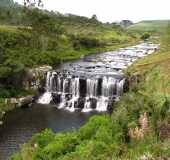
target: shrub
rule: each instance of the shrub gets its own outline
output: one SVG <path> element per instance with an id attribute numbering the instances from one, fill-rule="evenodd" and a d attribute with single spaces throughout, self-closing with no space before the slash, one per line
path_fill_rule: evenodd
<path id="1" fill-rule="evenodd" d="M 144 33 L 141 37 L 142 41 L 143 39 L 144 41 L 149 39 L 150 38 L 150 34 L 148 33 Z"/>

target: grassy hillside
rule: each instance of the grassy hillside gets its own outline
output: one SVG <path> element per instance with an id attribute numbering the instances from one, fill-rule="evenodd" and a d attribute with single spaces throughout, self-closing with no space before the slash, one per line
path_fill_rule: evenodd
<path id="1" fill-rule="evenodd" d="M 0 56 L 0 78 L 10 78 L 10 75 L 17 73 L 21 73 L 25 69 L 36 66 L 46 64 L 50 65 L 55 66 L 62 61 L 77 59 L 84 55 L 91 54 L 107 50 L 113 49 L 119 46 L 124 44 L 133 43 L 136 39 L 134 35 L 130 34 L 121 28 L 112 26 L 108 24 L 104 24 L 96 20 L 90 19 L 83 17 L 72 15 L 63 15 L 58 13 L 56 14 L 52 12 L 45 11 L 41 11 L 37 9 L 30 10 L 24 9 L 20 7 L 10 9 L 4 8 L 0 12 Z"/>
<path id="2" fill-rule="evenodd" d="M 134 24 L 128 27 L 128 30 L 132 31 L 143 32 L 161 32 L 166 29 L 167 26 L 170 22 L 170 20 L 153 20 L 149 21 L 150 20 L 146 21 L 142 21 Z"/>
<path id="3" fill-rule="evenodd" d="M 170 66 L 170 45 L 169 47 L 170 39 L 170 26 L 166 31 L 165 36 L 162 36 L 161 46 L 161 50 L 156 53 L 138 61 L 127 70 L 126 73 L 130 80 L 130 86 L 129 91 L 122 96 L 119 102 L 115 102 L 113 112 L 111 115 L 96 116 L 90 119 L 88 123 L 77 131 L 67 132 L 68 133 L 55 134 L 51 131 L 47 130 L 40 134 L 35 135 L 28 143 L 24 145 L 20 151 L 11 158 L 11 160 L 36 160 L 40 159 L 45 160 L 78 160 L 76 159 L 85 160 L 130 160 L 149 159 L 147 160 L 168 159 L 170 156 L 170 132 L 169 134 L 170 126 L 169 124 L 170 120 L 170 72 L 169 74 Z"/>

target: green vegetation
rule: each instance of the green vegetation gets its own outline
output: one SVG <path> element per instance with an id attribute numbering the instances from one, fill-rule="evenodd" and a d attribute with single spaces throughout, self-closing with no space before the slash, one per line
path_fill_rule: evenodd
<path id="1" fill-rule="evenodd" d="M 141 37 L 142 40 L 145 41 L 149 39 L 150 38 L 150 34 L 148 33 L 144 33 Z"/>
<path id="2" fill-rule="evenodd" d="M 91 118 L 89 122 L 78 130 L 59 134 L 54 134 L 52 131 L 48 130 L 36 135 L 26 144 L 22 148 L 19 152 L 11 157 L 11 160 L 57 160 L 79 160 L 77 159 L 86 160 L 138 160 L 143 157 L 154 160 L 159 159 L 168 159 L 170 156 L 170 144 L 169 133 L 167 136 L 164 131 L 169 129 L 170 111 L 170 49 L 169 43 L 170 41 L 170 34 L 166 34 L 170 32 L 170 26 L 162 36 L 161 46 L 161 50 L 156 53 L 138 61 L 127 70 L 126 74 L 129 79 L 130 85 L 129 91 L 122 96 L 120 100 L 114 104 L 112 115 L 95 116 Z"/>
<path id="3" fill-rule="evenodd" d="M 133 43 L 137 40 L 136 35 L 128 33 L 128 32 L 117 26 L 112 24 L 105 24 L 98 21 L 95 15 L 89 19 L 89 18 L 73 15 L 64 15 L 59 13 L 44 11 L 37 9 L 28 9 L 16 4 L 11 0 L 2 0 L 0 3 L 0 87 L 1 91 L 0 96 L 4 101 L 11 97 L 19 97 L 32 93 L 32 91 L 28 91 L 23 88 L 23 80 L 28 69 L 43 65 L 49 65 L 56 67 L 60 62 L 77 59 L 85 55 L 93 54 L 112 49 Z M 0 106 L 6 106 L 3 102 Z M 4 109 L 8 107 L 0 107 Z"/>
<path id="4" fill-rule="evenodd" d="M 0 5 L 0 6 L 5 7 L 10 7 L 14 6 L 14 4 L 13 0 L 1 0 Z"/>
<path id="5" fill-rule="evenodd" d="M 28 143 L 24 145 L 20 151 L 11 157 L 11 160 L 83 160 L 138 160 L 140 157 L 145 156 L 151 159 L 162 158 L 170 158 L 170 139 L 164 134 L 164 130 L 168 129 L 170 117 L 170 76 L 169 72 L 170 68 L 170 27 L 167 28 L 165 35 L 163 32 L 170 21 L 144 21 L 127 28 L 133 31 L 162 33 L 161 50 L 154 54 L 144 58 L 133 65 L 125 72 L 130 80 L 130 86 L 129 91 L 122 96 L 119 102 L 114 103 L 113 111 L 112 115 L 95 116 L 91 118 L 89 122 L 78 130 L 57 134 L 49 130 L 43 132 L 34 136 Z M 45 11 L 43 12 L 37 9 L 28 10 L 16 5 L 12 8 L 0 8 L 0 87 L 1 91 L 0 96 L 0 111 L 9 110 L 9 105 L 6 98 L 15 97 L 27 94 L 20 82 L 28 68 L 46 64 L 56 66 L 62 61 L 77 59 L 84 55 L 91 54 L 112 49 L 121 45 L 132 43 L 136 40 L 136 37 L 119 27 L 112 24 L 104 24 L 98 21 L 95 15 L 90 19 L 83 17 L 72 15 L 66 15 Z M 140 83 L 133 82 L 133 76 Z M 142 40 L 149 36 L 144 34 Z"/>
<path id="6" fill-rule="evenodd" d="M 132 43 L 135 39 L 135 37 L 122 29 L 108 24 L 103 24 L 95 19 L 94 18 L 90 19 L 73 15 L 69 15 L 65 16 L 58 13 L 49 12 L 45 11 L 43 12 L 37 9 L 30 10 L 24 9 L 21 7 L 11 9 L 3 9 L 0 14 L 1 18 L 0 33 L 0 77 L 4 78 L 8 77 L 13 74 L 20 73 L 24 72 L 27 68 L 33 67 L 44 64 L 48 64 L 54 66 L 61 61 L 77 59 L 84 55 L 95 53 L 105 50 L 111 49 L 116 47 L 122 44 Z M 8 19 L 9 15 L 12 15 L 11 19 Z"/>
<path id="7" fill-rule="evenodd" d="M 170 20 L 155 20 L 149 21 L 149 20 L 147 21 L 142 21 L 134 24 L 128 27 L 128 30 L 132 31 L 143 32 L 153 32 L 151 33 L 157 32 L 161 32 L 166 29 L 167 25 L 169 24 Z"/>

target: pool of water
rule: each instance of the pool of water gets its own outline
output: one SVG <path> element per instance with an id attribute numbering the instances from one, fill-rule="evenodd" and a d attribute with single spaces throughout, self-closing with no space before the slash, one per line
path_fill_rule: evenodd
<path id="1" fill-rule="evenodd" d="M 16 152 L 21 146 L 24 143 L 30 139 L 34 133 L 38 133 L 42 131 L 47 128 L 49 128 L 56 132 L 67 131 L 73 129 L 78 128 L 84 124 L 94 113 L 86 113 L 76 112 L 72 113 L 68 111 L 62 110 L 58 110 L 57 108 L 50 105 L 41 105 L 35 104 L 35 105 L 29 108 L 16 109 L 13 111 L 7 114 L 4 119 L 4 123 L 0 128 L 0 160 L 6 160 L 11 154 Z"/>

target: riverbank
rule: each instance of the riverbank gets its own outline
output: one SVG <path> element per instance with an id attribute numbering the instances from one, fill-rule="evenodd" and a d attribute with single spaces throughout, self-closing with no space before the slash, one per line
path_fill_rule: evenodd
<path id="1" fill-rule="evenodd" d="M 15 103 L 14 105 L 13 101 L 11 104 L 11 99 L 15 100 L 15 102 L 20 103 L 20 99 L 24 99 L 31 96 L 31 97 L 34 97 L 38 95 L 39 94 L 37 89 L 43 88 L 41 83 L 45 81 L 45 76 L 47 72 L 47 71 L 52 70 L 52 67 L 50 66 L 44 65 L 46 66 L 41 66 L 36 68 L 28 69 L 28 71 L 23 75 L 25 75 L 23 81 L 19 82 L 23 84 L 24 82 L 24 88 L 26 89 L 21 89 L 21 91 L 18 90 L 16 95 L 15 93 L 14 96 L 8 98 L 6 96 L 2 91 L 1 95 L 6 98 L 2 98 L 1 97 L 0 106 L 0 120 L 2 125 L 3 123 L 2 118 L 4 117 L 7 112 L 11 111 L 16 108 L 24 106 L 22 105 L 18 105 Z M 137 40 L 127 43 L 118 44 L 111 46 L 100 48 L 95 49 L 87 50 L 83 52 L 80 51 L 78 55 L 75 57 L 70 58 L 66 57 L 62 59 L 64 60 L 62 62 L 70 61 L 79 59 L 83 56 L 85 56 L 95 54 L 99 54 L 103 52 L 110 51 L 120 48 L 123 48 L 128 46 L 133 45 L 137 43 Z M 32 83 L 37 85 L 35 86 L 29 86 L 28 83 Z M 31 99 L 33 100 L 29 101 L 28 106 L 34 101 L 34 98 Z M 7 91 L 4 90 L 4 93 L 8 92 L 11 93 L 11 91 L 7 89 Z M 53 67 L 56 68 L 57 66 Z M 32 76 L 37 75 L 34 77 Z M 32 72 L 31 74 L 29 73 Z M 15 89 L 14 90 L 16 93 Z M 42 68 L 44 69 L 41 69 Z"/>
<path id="2" fill-rule="evenodd" d="M 102 52 L 129 45 L 139 40 L 138 35 L 129 33 L 119 26 L 112 24 L 106 24 L 93 19 L 74 15 L 64 15 L 59 13 L 55 14 L 51 12 L 38 10 L 39 9 L 28 10 L 16 5 L 14 8 L 9 8 L 1 7 L 0 13 L 1 11 L 4 16 L 2 21 L 0 18 L 0 53 L 3 52 L 2 57 L 0 54 L 0 91 L 1 89 L 0 98 L 0 112 L 3 113 L 14 108 L 5 104 L 6 99 L 15 98 L 20 98 L 29 95 L 33 95 L 35 94 L 34 90 L 25 87 L 23 83 L 26 73 L 32 68 L 36 68 L 43 65 L 49 65 L 54 68 L 62 62 L 78 59 L 84 56 Z M 9 14 L 13 17 L 9 19 Z"/>
<path id="3" fill-rule="evenodd" d="M 169 87 L 170 80 L 169 71 L 170 58 L 169 49 L 162 44 L 161 46 L 161 50 L 156 53 L 138 61 L 127 70 L 126 73 L 130 81 L 129 91 L 122 96 L 119 101 L 114 104 L 112 116 L 94 116 L 86 125 L 80 128 L 80 130 L 72 132 L 59 134 L 55 134 L 51 131 L 47 130 L 40 134 L 37 134 L 26 144 L 22 148 L 12 159 L 17 160 L 21 158 L 24 160 L 28 158 L 35 159 L 39 157 L 52 160 L 58 158 L 63 160 L 80 159 L 84 160 L 89 159 L 108 159 L 125 160 L 162 159 L 168 159 L 170 156 L 170 148 L 169 115 L 170 104 Z"/>

